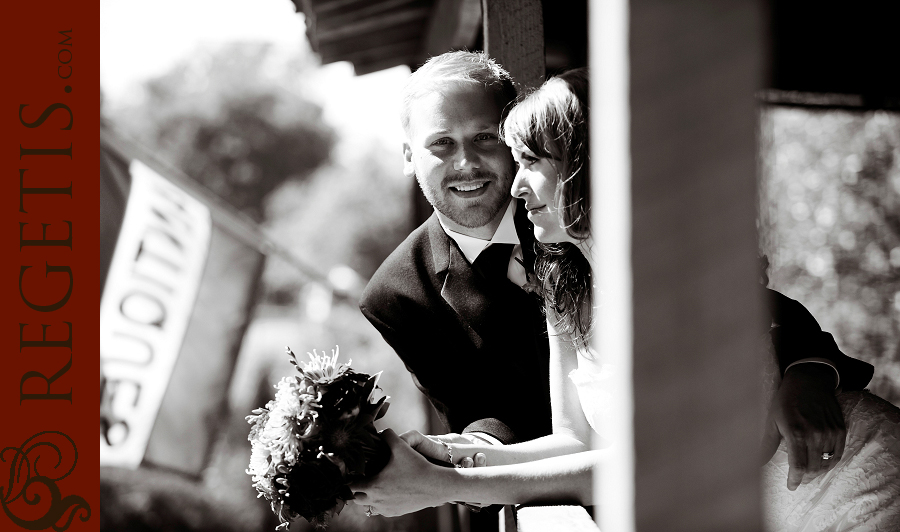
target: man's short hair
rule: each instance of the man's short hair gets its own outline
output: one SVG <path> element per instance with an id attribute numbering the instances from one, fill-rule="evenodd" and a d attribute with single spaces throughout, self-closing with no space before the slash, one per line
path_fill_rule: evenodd
<path id="1" fill-rule="evenodd" d="M 454 51 L 432 57 L 411 75 L 401 94 L 401 121 L 404 131 L 408 133 L 411 105 L 414 100 L 437 89 L 451 84 L 480 85 L 489 93 L 493 95 L 503 117 L 510 103 L 516 99 L 516 89 L 508 72 L 486 54 L 482 52 Z"/>

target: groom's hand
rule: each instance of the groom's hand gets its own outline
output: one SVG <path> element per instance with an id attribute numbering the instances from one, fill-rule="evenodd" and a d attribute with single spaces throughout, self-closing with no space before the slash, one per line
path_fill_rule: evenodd
<path id="1" fill-rule="evenodd" d="M 789 472 L 787 482 L 788 489 L 794 491 L 801 483 L 810 481 L 831 468 L 840 460 L 844 449 L 846 432 L 842 411 L 834 395 L 835 377 L 832 368 L 821 364 L 807 363 L 793 366 L 785 374 L 770 411 L 770 418 L 785 441 L 788 454 Z M 823 460 L 823 453 L 834 453 L 830 459 Z"/>

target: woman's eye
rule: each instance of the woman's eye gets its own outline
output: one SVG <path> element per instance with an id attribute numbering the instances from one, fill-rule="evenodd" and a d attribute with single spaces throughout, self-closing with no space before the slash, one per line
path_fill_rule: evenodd
<path id="1" fill-rule="evenodd" d="M 516 162 L 517 167 L 524 167 L 529 168 L 537 162 L 539 158 L 522 153 L 519 158 L 520 160 Z"/>
<path id="2" fill-rule="evenodd" d="M 452 142 L 450 139 L 446 138 L 441 138 L 432 142 L 431 145 L 436 146 L 448 145 Z"/>

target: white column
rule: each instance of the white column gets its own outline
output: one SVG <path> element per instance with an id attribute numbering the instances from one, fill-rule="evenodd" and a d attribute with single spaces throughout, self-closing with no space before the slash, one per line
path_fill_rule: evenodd
<path id="1" fill-rule="evenodd" d="M 589 11 L 590 23 L 592 206 L 592 229 L 595 240 L 594 262 L 597 266 L 595 277 L 596 332 L 593 341 L 596 352 L 615 369 L 613 417 L 609 429 L 614 441 L 611 448 L 606 449 L 603 462 L 594 479 L 595 517 L 602 531 L 631 532 L 635 530 L 634 507 L 634 473 L 632 353 L 631 189 L 628 29 L 628 0 L 608 0 L 591 4 Z"/>

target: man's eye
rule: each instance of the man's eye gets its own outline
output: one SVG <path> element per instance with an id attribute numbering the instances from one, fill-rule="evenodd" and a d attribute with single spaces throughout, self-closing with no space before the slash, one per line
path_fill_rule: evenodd
<path id="1" fill-rule="evenodd" d="M 432 142 L 431 145 L 436 146 L 448 145 L 452 142 L 450 139 L 446 138 L 441 138 Z"/>
<path id="2" fill-rule="evenodd" d="M 477 141 L 491 141 L 495 142 L 498 141 L 498 136 L 493 134 L 489 134 L 485 133 L 486 134 L 480 134 L 475 137 L 476 142 Z"/>

